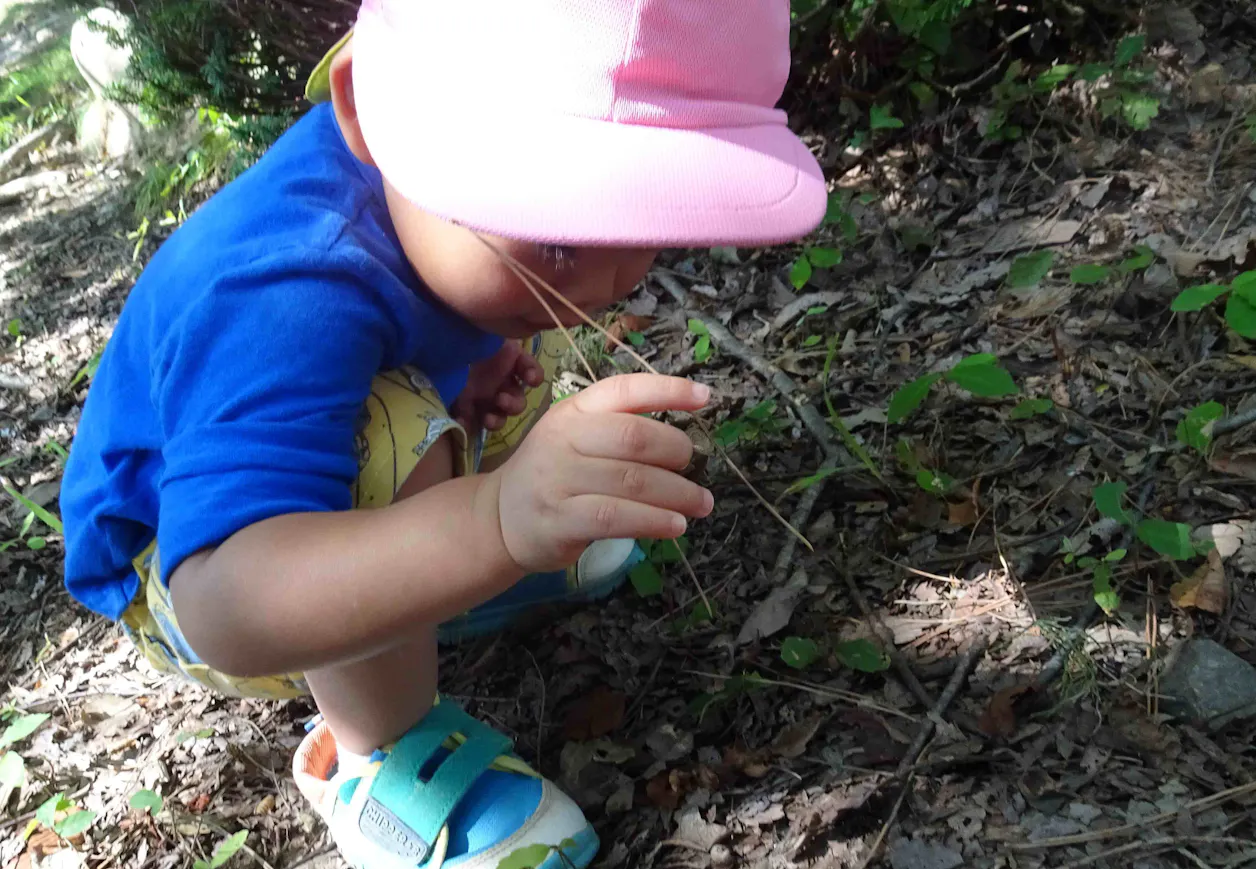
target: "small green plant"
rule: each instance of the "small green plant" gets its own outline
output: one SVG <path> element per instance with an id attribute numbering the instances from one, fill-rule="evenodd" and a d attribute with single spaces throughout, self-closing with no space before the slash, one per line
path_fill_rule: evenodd
<path id="1" fill-rule="evenodd" d="M 778 404 L 773 400 L 764 400 L 740 416 L 725 421 L 715 428 L 712 434 L 716 443 L 726 449 L 740 443 L 751 443 L 766 435 L 775 435 L 787 430 L 790 424 L 788 420 L 777 416 Z"/>
<path id="2" fill-rule="evenodd" d="M 1178 441 L 1206 457 L 1211 447 L 1212 441 L 1211 424 L 1225 416 L 1225 407 L 1216 401 L 1210 401 L 1195 407 L 1179 422 L 1175 433 Z"/>
<path id="3" fill-rule="evenodd" d="M 94 377 L 99 367 L 104 348 L 102 347 L 93 353 L 86 363 L 79 369 L 69 383 L 69 388 L 72 389 L 84 380 L 88 380 Z"/>
<path id="4" fill-rule="evenodd" d="M 0 544 L 0 551 L 5 551 L 24 541 L 30 550 L 40 550 L 46 547 L 47 541 L 43 536 L 27 536 L 37 519 L 57 534 L 63 534 L 64 530 L 61 521 L 57 516 L 7 485 L 3 491 L 28 510 L 20 527 L 18 537 Z"/>
<path id="5" fill-rule="evenodd" d="M 1037 415 L 1046 414 L 1054 408 L 1054 401 L 1044 398 L 1027 398 L 1018 403 L 1009 413 L 1009 418 L 1013 420 L 1025 420 Z"/>
<path id="6" fill-rule="evenodd" d="M 1171 302 L 1171 310 L 1178 312 L 1200 311 L 1222 297 L 1228 297 L 1223 316 L 1226 323 L 1236 333 L 1245 338 L 1256 338 L 1256 269 L 1239 274 L 1228 284 L 1209 283 L 1185 289 Z"/>
<path id="7" fill-rule="evenodd" d="M 728 678 L 718 691 L 703 693 L 689 703 L 689 712 L 700 722 L 712 708 L 760 690 L 771 683 L 755 671 L 747 671 Z"/>
<path id="8" fill-rule="evenodd" d="M 896 391 L 890 400 L 887 412 L 887 421 L 892 424 L 904 421 L 921 405 L 936 383 L 944 380 L 981 397 L 995 398 L 1018 394 L 1019 390 L 1008 371 L 999 364 L 997 357 L 991 354 L 982 353 L 972 355 L 963 359 L 946 372 L 934 372 L 913 380 Z"/>
<path id="9" fill-rule="evenodd" d="M 795 289 L 802 289 L 812 278 L 816 269 L 826 269 L 835 267 L 843 261 L 844 255 L 842 248 L 830 244 L 823 246 L 807 246 L 791 264 L 788 278 Z M 846 191 L 836 191 L 829 194 L 826 213 L 822 226 L 836 228 L 842 240 L 849 244 L 854 244 L 858 237 L 858 223 L 849 211 L 850 193 Z"/>
<path id="10" fill-rule="evenodd" d="M 713 352 L 709 331 L 703 322 L 695 318 L 690 318 L 687 325 L 688 331 L 696 337 L 693 349 L 693 355 L 694 361 L 700 364 L 709 360 Z"/>
<path id="11" fill-rule="evenodd" d="M 25 831 L 25 838 L 41 825 L 50 830 L 65 840 L 81 834 L 91 827 L 97 817 L 95 812 L 80 808 L 63 793 L 59 793 L 40 805 Z"/>
<path id="12" fill-rule="evenodd" d="M 919 487 L 924 491 L 938 497 L 943 497 L 953 489 L 956 480 L 943 471 L 927 467 L 923 465 L 911 443 L 905 438 L 900 438 L 896 444 L 896 455 L 904 470 L 913 475 Z"/>
<path id="13" fill-rule="evenodd" d="M 1079 556 L 1073 551 L 1071 540 L 1065 537 L 1061 543 L 1061 551 L 1064 555 L 1065 564 L 1076 563 L 1079 568 L 1092 571 L 1092 594 L 1095 601 L 1106 614 L 1111 615 L 1120 607 L 1120 599 L 1112 584 L 1112 565 L 1121 561 L 1128 554 L 1125 549 L 1114 550 L 1099 558 L 1091 556 Z"/>
<path id="14" fill-rule="evenodd" d="M 640 597 L 648 597 L 660 595 L 664 588 L 663 568 L 682 562 L 682 554 L 687 554 L 690 546 L 688 539 L 683 536 L 674 540 L 652 540 L 644 539 L 637 542 L 646 555 L 646 559 L 633 567 L 629 574 L 629 580 Z"/>
<path id="15" fill-rule="evenodd" d="M 1085 264 L 1074 267 L 1070 274 L 1070 281 L 1075 284 L 1086 286 L 1101 284 L 1108 280 L 1114 273 L 1111 267 L 1099 264 Z"/>
<path id="16" fill-rule="evenodd" d="M 195 860 L 193 864 L 193 869 L 218 869 L 228 863 L 244 845 L 248 836 L 248 830 L 241 830 L 221 842 L 216 848 L 209 861 Z"/>
<path id="17" fill-rule="evenodd" d="M 1035 286 L 1047 277 L 1054 263 L 1055 255 L 1052 251 L 1045 250 L 1019 256 L 1012 263 L 1005 279 L 1007 286 L 1016 289 L 1029 288 Z"/>
<path id="18" fill-rule="evenodd" d="M 862 673 L 875 673 L 887 670 L 891 663 L 889 657 L 879 645 L 869 639 L 861 638 L 832 644 L 827 650 L 815 641 L 807 638 L 792 636 L 786 638 L 782 643 L 780 654 L 781 659 L 786 665 L 799 670 L 807 668 L 828 650 L 842 665 Z"/>
<path id="19" fill-rule="evenodd" d="M 49 714 L 21 714 L 15 709 L 10 707 L 0 712 L 0 721 L 5 721 L 5 728 L 0 733 L 0 787 L 19 787 L 26 782 L 25 760 L 13 747 L 30 736 L 50 718 Z"/>
<path id="20" fill-rule="evenodd" d="M 205 739 L 214 736 L 215 732 L 212 728 L 203 728 L 196 731 L 182 731 L 176 734 L 175 740 L 177 745 L 181 745 L 193 739 Z"/>
<path id="21" fill-rule="evenodd" d="M 161 812 L 164 804 L 161 796 L 149 789 L 142 789 L 131 796 L 129 802 L 130 808 L 155 816 Z"/>

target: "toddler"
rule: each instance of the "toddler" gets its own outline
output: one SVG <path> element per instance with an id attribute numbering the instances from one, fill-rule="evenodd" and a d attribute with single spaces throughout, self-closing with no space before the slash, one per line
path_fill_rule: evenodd
<path id="1" fill-rule="evenodd" d="M 327 822 L 344 858 L 354 866 L 489 869 L 520 847 L 554 845 L 545 869 L 591 863 L 599 840 L 577 805 L 515 755 L 508 739 L 437 696 L 437 642 L 498 629 L 535 603 L 602 598 L 620 584 L 639 555 L 633 540 L 673 538 L 713 509 L 711 493 L 680 475 L 692 452 L 687 436 L 647 415 L 703 408 L 710 392 L 689 380 L 642 374 L 609 378 L 546 410 L 562 336 L 515 269 L 531 269 L 583 311 L 594 312 L 632 293 L 664 246 L 762 245 L 803 237 L 821 221 L 827 196 L 819 167 L 776 108 L 789 69 L 788 0 L 365 0 L 352 33 L 331 51 L 309 82 L 313 107 L 252 167 L 192 215 L 157 252 L 131 293 L 90 390 L 63 483 L 67 588 L 79 602 L 119 622 L 152 664 L 230 695 L 281 698 L 310 693 L 322 715 L 293 760 L 297 784 Z"/>

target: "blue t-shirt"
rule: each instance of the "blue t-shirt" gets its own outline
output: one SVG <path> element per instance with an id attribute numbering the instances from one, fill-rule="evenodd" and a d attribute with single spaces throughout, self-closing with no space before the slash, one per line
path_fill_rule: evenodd
<path id="1" fill-rule="evenodd" d="M 386 210 L 380 174 L 355 160 L 342 139 L 330 105 L 315 107 L 283 136 L 260 161 L 201 207 L 160 248 L 132 290 L 93 381 L 64 475 L 61 501 L 66 537 L 66 585 L 74 599 L 114 620 L 131 604 L 139 582 L 130 562 L 157 536 L 165 579 L 186 557 L 256 522 L 285 513 L 348 510 L 358 465 L 354 442 L 355 428 L 375 374 L 411 363 L 428 375 L 448 405 L 465 386 L 469 365 L 494 353 L 502 342 L 459 318 L 427 293 L 403 254 Z"/>

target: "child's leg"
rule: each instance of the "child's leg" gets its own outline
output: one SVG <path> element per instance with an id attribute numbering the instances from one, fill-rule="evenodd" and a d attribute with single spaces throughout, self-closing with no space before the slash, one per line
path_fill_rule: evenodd
<path id="1" fill-rule="evenodd" d="M 436 626 L 427 625 L 417 628 L 411 639 L 369 658 L 307 672 L 304 676 L 316 703 L 340 745 L 356 754 L 366 754 L 397 739 L 426 714 L 435 700 L 437 681 Z M 428 449 L 395 495 L 394 500 L 410 497 L 453 476 L 456 465 L 454 458 L 455 443 L 452 435 L 445 435 Z"/>

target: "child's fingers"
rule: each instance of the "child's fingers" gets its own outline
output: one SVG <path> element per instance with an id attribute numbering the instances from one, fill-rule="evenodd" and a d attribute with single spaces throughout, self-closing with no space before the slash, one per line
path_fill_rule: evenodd
<path id="1" fill-rule="evenodd" d="M 504 427 L 506 421 L 504 416 L 491 412 L 484 415 L 481 421 L 481 427 L 488 431 L 497 431 Z"/>
<path id="2" fill-rule="evenodd" d="M 526 352 L 520 354 L 514 365 L 514 374 L 516 378 L 528 387 L 536 388 L 544 382 L 544 370 L 538 361 L 532 356 Z"/>
<path id="3" fill-rule="evenodd" d="M 669 410 L 688 411 L 697 410 L 705 406 L 710 397 L 710 387 L 682 378 L 650 374 L 625 374 L 604 379 L 583 390 L 571 399 L 577 409 L 589 413 L 625 413 L 630 414 L 660 412 Z"/>
<path id="4" fill-rule="evenodd" d="M 578 538 L 587 540 L 632 538 L 673 539 L 684 534 L 687 527 L 687 520 L 681 514 L 650 505 L 603 495 L 580 495 L 568 501 L 570 512 L 565 524 Z"/>
<path id="5" fill-rule="evenodd" d="M 702 518 L 710 514 L 714 501 L 712 494 L 701 486 L 675 473 L 652 466 L 614 460 L 593 460 L 581 463 L 579 471 L 579 491 L 585 494 L 603 495 L 661 508 L 693 518 Z"/>
<path id="6" fill-rule="evenodd" d="M 683 431 L 659 421 L 627 413 L 602 414 L 570 417 L 572 424 L 567 428 L 570 446 L 581 455 L 592 458 L 615 459 L 679 471 L 688 466 L 693 450 L 693 443 Z"/>

